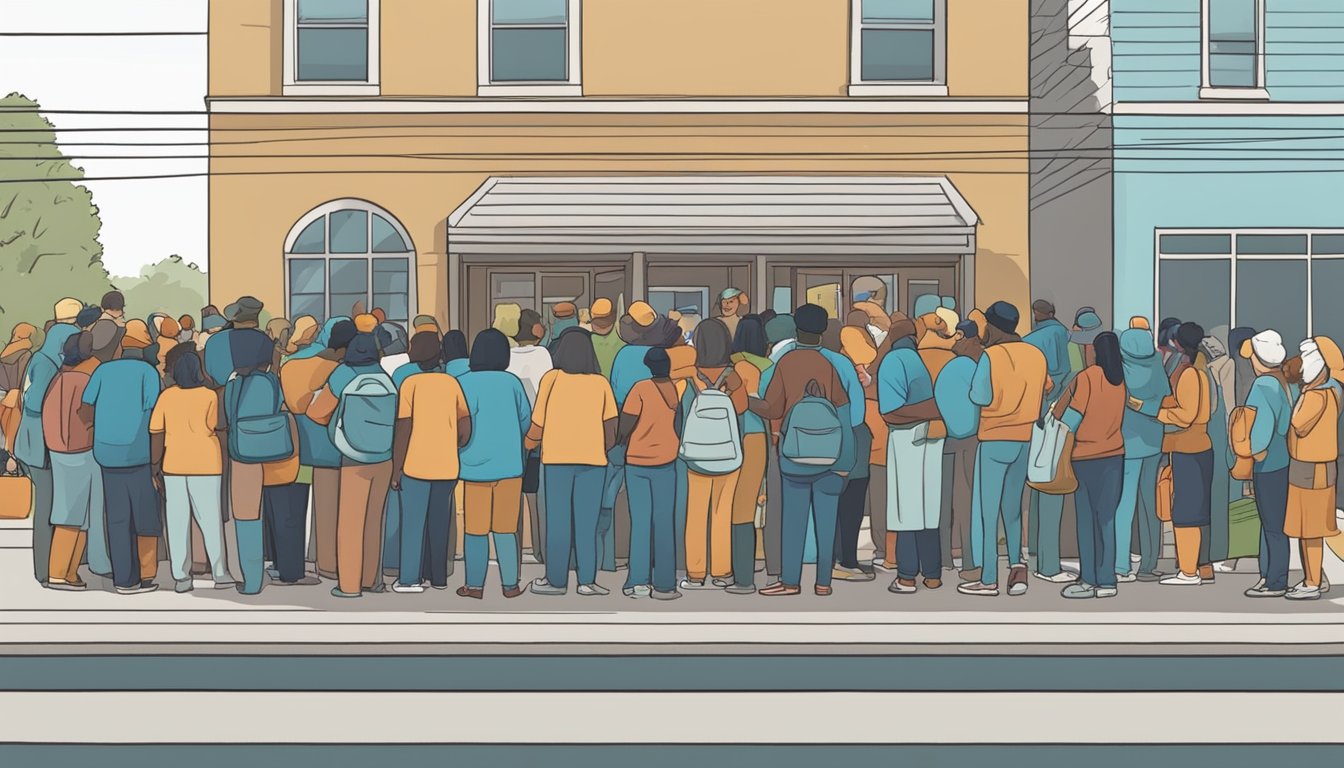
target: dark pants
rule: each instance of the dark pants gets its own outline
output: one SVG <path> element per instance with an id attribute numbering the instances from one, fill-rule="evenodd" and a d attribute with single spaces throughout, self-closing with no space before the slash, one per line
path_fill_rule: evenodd
<path id="1" fill-rule="evenodd" d="M 939 528 L 917 531 L 901 531 L 897 533 L 897 569 L 898 577 L 904 580 L 913 580 L 921 574 L 927 579 L 941 579 L 942 555 Z"/>
<path id="2" fill-rule="evenodd" d="M 625 445 L 617 445 L 608 452 L 608 465 L 605 471 L 602 503 L 599 513 L 597 532 L 597 553 L 599 568 L 604 571 L 616 571 L 616 549 L 615 512 L 621 488 L 626 481 Z"/>
<path id="3" fill-rule="evenodd" d="M 676 470 L 675 462 L 653 467 L 627 465 L 623 467 L 629 502 L 631 525 L 628 571 L 625 588 L 648 584 L 660 592 L 670 592 L 676 589 L 674 504 L 675 500 Z"/>
<path id="4" fill-rule="evenodd" d="M 835 549 L 835 557 L 841 566 L 848 568 L 858 568 L 857 549 L 863 519 L 865 514 L 869 477 L 848 479 L 838 502 L 838 536 Z"/>
<path id="5" fill-rule="evenodd" d="M 427 574 L 432 586 L 446 587 L 455 553 L 455 480 L 439 480 L 429 481 L 403 476 L 401 487 L 402 513 L 400 534 L 401 538 L 398 582 L 403 585 L 419 584 Z"/>
<path id="6" fill-rule="evenodd" d="M 1289 541 L 1284 531 L 1288 491 L 1288 467 L 1272 472 L 1255 472 L 1254 477 L 1255 500 L 1261 523 L 1261 542 L 1259 559 L 1260 575 L 1265 581 L 1265 588 L 1271 590 L 1287 590 L 1290 555 Z"/>
<path id="7" fill-rule="evenodd" d="M 1073 461 L 1073 468 L 1079 484 L 1074 498 L 1077 512 L 1077 537 L 1079 549 L 1081 578 L 1084 583 L 1099 587 L 1116 587 L 1116 550 L 1115 517 L 1123 485 L 1124 456 L 1109 457 Z"/>
<path id="8" fill-rule="evenodd" d="M 755 558 L 756 539 L 754 523 L 733 524 L 731 534 L 731 553 L 734 582 L 736 586 L 743 587 L 754 585 Z"/>
<path id="9" fill-rule="evenodd" d="M 42 584 L 47 584 L 50 570 L 50 555 L 53 532 L 51 523 L 54 489 L 51 467 L 37 468 L 25 465 L 23 469 L 32 482 L 32 507 L 33 511 L 32 544 L 33 572 L 37 581 Z"/>
<path id="10" fill-rule="evenodd" d="M 781 495 L 778 491 L 782 486 L 778 460 L 772 460 L 767 463 L 767 501 L 762 532 L 766 572 L 769 577 L 779 578 L 782 571 L 783 506 Z"/>
<path id="11" fill-rule="evenodd" d="M 135 467 L 121 468 L 102 467 L 107 541 L 113 570 L 113 579 L 115 587 L 128 588 L 140 585 L 141 576 L 137 537 L 158 537 L 162 532 L 158 494 L 154 487 L 150 464 Z"/>
<path id="12" fill-rule="evenodd" d="M 294 483 L 286 485 L 265 487 L 263 493 L 263 518 L 266 533 L 271 543 L 273 560 L 281 582 L 299 581 L 304 577 L 305 539 L 307 528 L 306 516 L 309 492 L 309 484 Z"/>
<path id="13" fill-rule="evenodd" d="M 816 573 L 816 586 L 829 587 L 831 583 L 838 502 L 844 485 L 844 479 L 833 472 L 806 477 L 781 474 L 781 491 L 783 525 L 781 582 L 786 586 L 800 586 L 809 516 L 815 515 L 814 532 L 817 556 Z"/>

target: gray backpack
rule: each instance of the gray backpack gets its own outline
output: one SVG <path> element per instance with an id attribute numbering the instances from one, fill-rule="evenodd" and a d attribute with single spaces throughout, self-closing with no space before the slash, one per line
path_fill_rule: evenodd
<path id="1" fill-rule="evenodd" d="M 679 457 L 692 471 L 702 475 L 722 475 L 736 471 L 741 467 L 743 459 L 739 421 L 730 395 L 723 390 L 721 386 L 733 369 L 727 367 L 715 382 L 700 374 L 696 374 L 707 386 L 696 394 L 684 417 Z"/>

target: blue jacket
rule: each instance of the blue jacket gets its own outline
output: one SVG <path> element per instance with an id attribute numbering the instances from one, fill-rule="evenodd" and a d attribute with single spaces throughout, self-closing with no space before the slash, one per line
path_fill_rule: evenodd
<path id="1" fill-rule="evenodd" d="M 980 408 L 970 399 L 971 383 L 977 367 L 976 361 L 968 357 L 958 356 L 942 368 L 935 384 L 935 400 L 950 438 L 959 439 L 974 437 L 978 431 Z"/>
<path id="2" fill-rule="evenodd" d="M 525 450 L 522 441 L 531 423 L 531 406 L 521 380 L 506 371 L 469 371 L 458 378 L 469 408 L 473 427 L 469 443 L 459 451 L 460 479 L 471 482 L 490 482 L 523 476 Z"/>
<path id="3" fill-rule="evenodd" d="M 1127 329 L 1120 334 L 1120 343 L 1126 389 L 1128 396 L 1142 401 L 1142 407 L 1138 412 L 1126 406 L 1122 422 L 1122 430 L 1126 458 L 1145 458 L 1160 455 L 1165 429 L 1156 417 L 1163 399 L 1171 393 L 1171 387 L 1160 356 L 1155 349 L 1151 332 L 1141 329 Z"/>
<path id="4" fill-rule="evenodd" d="M 879 368 L 877 378 L 878 408 L 880 413 L 886 414 L 908 405 L 927 401 L 935 396 L 932 378 L 913 344 L 907 339 L 898 342 L 884 358 Z"/>
<path id="5" fill-rule="evenodd" d="M 1060 397 L 1066 389 L 1070 378 L 1071 366 L 1069 353 L 1070 337 L 1068 329 L 1056 319 L 1050 318 L 1036 325 L 1032 332 L 1023 337 L 1024 341 L 1038 348 L 1046 356 L 1047 372 L 1054 384 L 1053 388 L 1046 396 L 1046 404 L 1052 403 Z"/>
<path id="6" fill-rule="evenodd" d="M 1260 375 L 1253 383 L 1246 402 L 1246 406 L 1257 410 L 1250 436 L 1251 450 L 1255 455 L 1267 451 L 1266 459 L 1254 463 L 1254 472 L 1274 472 L 1290 465 L 1286 439 L 1292 416 L 1292 404 L 1285 388 L 1278 379 L 1270 375 Z"/>
<path id="7" fill-rule="evenodd" d="M 47 332 L 44 342 L 30 360 L 26 369 L 23 384 L 21 421 L 15 437 L 14 457 L 29 467 L 43 469 L 48 467 L 48 457 L 41 419 L 42 407 L 48 388 L 60 369 L 64 344 L 70 337 L 79 333 L 79 327 L 63 323 L 52 326 Z"/>
<path id="8" fill-rule="evenodd" d="M 613 362 L 610 380 L 614 396 L 618 409 L 621 407 L 636 383 L 651 378 L 652 374 L 644 363 L 644 357 L 652 347 L 640 345 L 627 345 L 618 352 Z"/>
<path id="9" fill-rule="evenodd" d="M 101 467 L 124 468 L 148 465 L 150 461 L 149 421 L 161 389 L 161 381 L 156 367 L 142 360 L 118 359 L 99 365 L 94 371 L 84 391 L 83 403 L 94 406 L 93 458 Z"/>

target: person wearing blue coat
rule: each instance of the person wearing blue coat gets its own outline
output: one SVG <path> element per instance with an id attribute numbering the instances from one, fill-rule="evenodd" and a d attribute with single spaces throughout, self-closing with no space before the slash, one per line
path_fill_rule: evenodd
<path id="1" fill-rule="evenodd" d="M 1042 494 L 1033 489 L 1030 493 L 1029 547 L 1037 556 L 1036 576 L 1050 582 L 1071 582 L 1074 575 L 1063 572 L 1060 563 L 1060 532 L 1065 501 L 1065 495 Z M 1044 299 L 1033 302 L 1033 330 L 1022 339 L 1039 349 L 1045 356 L 1049 375 L 1056 384 L 1046 397 L 1043 406 L 1043 413 L 1051 408 L 1066 390 L 1074 373 L 1070 360 L 1070 330 L 1056 318 L 1054 305 Z"/>
<path id="2" fill-rule="evenodd" d="M 1130 402 L 1142 402 L 1139 411 L 1127 406 L 1122 422 L 1125 456 L 1120 502 L 1117 508 L 1116 571 L 1120 582 L 1160 580 L 1161 576 L 1156 570 L 1161 550 L 1162 526 L 1156 515 L 1156 490 L 1164 427 L 1156 418 L 1162 400 L 1171 394 L 1170 383 L 1152 334 L 1145 328 L 1131 327 L 1119 336 L 1126 388 Z M 1130 571 L 1130 538 L 1135 518 L 1138 522 L 1140 562 L 1136 573 Z"/>
<path id="3" fill-rule="evenodd" d="M 977 498 L 973 492 L 976 463 L 980 407 L 970 400 L 971 385 L 978 361 L 983 352 L 975 321 L 965 321 L 957 327 L 961 337 L 953 346 L 955 357 L 942 368 L 935 382 L 934 395 L 936 404 L 947 431 L 948 445 L 944 448 L 955 453 L 952 487 L 952 536 L 959 536 L 962 556 L 961 578 L 967 581 L 979 579 L 980 516 Z"/>

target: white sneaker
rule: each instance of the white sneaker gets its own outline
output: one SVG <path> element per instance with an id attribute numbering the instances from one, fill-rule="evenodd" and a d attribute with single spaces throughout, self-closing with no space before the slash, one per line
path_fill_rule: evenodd
<path id="1" fill-rule="evenodd" d="M 402 584 L 399 582 L 393 582 L 391 588 L 393 592 L 401 594 L 416 594 L 425 592 L 425 587 L 423 583 L 419 583 L 407 585 Z"/>
<path id="2" fill-rule="evenodd" d="M 1250 591 L 1260 591 L 1264 589 L 1266 585 L 1266 579 L 1260 577 Z"/>
<path id="3" fill-rule="evenodd" d="M 1137 582 L 1137 575 L 1134 571 L 1122 574 L 1117 574 L 1117 583 L 1132 583 Z"/>
<path id="4" fill-rule="evenodd" d="M 1233 559 L 1229 560 L 1221 561 L 1212 564 L 1215 572 L 1224 573 L 1231 573 L 1236 571 L 1237 559 Z"/>
<path id="5" fill-rule="evenodd" d="M 1287 592 L 1285 597 L 1290 600 L 1316 600 L 1320 598 L 1323 592 L 1323 587 L 1309 587 L 1304 585 L 1300 585 Z"/>
<path id="6" fill-rule="evenodd" d="M 604 596 L 610 594 L 609 590 L 595 583 L 590 584 L 580 585 L 575 591 L 582 596 Z"/>
<path id="7" fill-rule="evenodd" d="M 1118 589 L 1115 587 L 1097 587 L 1095 591 L 1095 598 L 1108 598 L 1115 597 L 1118 593 Z"/>
<path id="8" fill-rule="evenodd" d="M 1033 572 L 1034 577 L 1047 582 L 1061 584 L 1073 583 L 1079 580 L 1077 576 L 1065 571 L 1049 576 L 1046 576 L 1039 572 Z"/>
<path id="9" fill-rule="evenodd" d="M 1321 578 L 1321 583 L 1319 588 L 1322 594 L 1328 593 L 1330 590 L 1330 584 L 1327 576 L 1322 571 Z M 1290 592 L 1297 589 L 1306 587 L 1305 579 L 1290 589 Z M 1260 585 L 1263 586 L 1263 580 Z"/>
<path id="10" fill-rule="evenodd" d="M 1194 586 L 1202 585 L 1203 579 L 1197 574 L 1192 576 L 1188 576 L 1178 571 L 1176 574 L 1161 579 L 1159 583 L 1163 585 Z"/>

